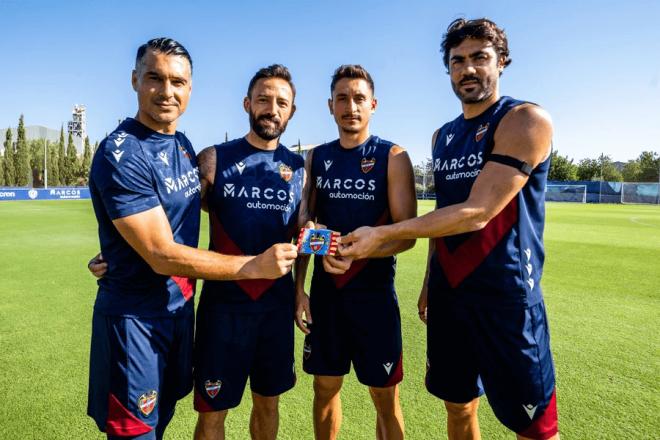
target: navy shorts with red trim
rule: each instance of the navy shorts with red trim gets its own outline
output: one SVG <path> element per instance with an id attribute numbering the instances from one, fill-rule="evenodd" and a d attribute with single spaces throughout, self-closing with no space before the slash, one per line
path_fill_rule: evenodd
<path id="1" fill-rule="evenodd" d="M 523 436 L 535 439 L 546 439 L 557 433 L 557 418 L 554 368 L 550 349 L 548 325 L 543 301 L 530 307 L 495 308 L 472 305 L 430 292 L 428 306 L 428 331 L 426 387 L 430 393 L 446 401 L 456 403 L 467 403 L 485 392 L 496 416 L 506 427 Z"/>
<path id="2" fill-rule="evenodd" d="M 289 390 L 295 385 L 296 379 L 294 357 L 294 314 L 293 307 L 280 307 L 256 313 L 242 313 L 234 309 L 226 308 L 221 304 L 205 304 L 198 309 L 194 357 L 194 408 L 200 412 L 218 411 L 237 407 L 240 403 L 249 377 L 251 391 L 263 396 L 277 396 Z"/>
<path id="3" fill-rule="evenodd" d="M 107 433 L 109 438 L 136 438 L 142 440 L 160 439 L 174 412 L 176 402 L 192 390 L 192 356 L 194 324 L 194 307 L 191 300 L 174 317 L 148 318 L 132 318 L 104 315 L 95 311 L 93 315 L 90 361 L 90 369 L 87 412 L 95 421 L 100 430 Z"/>
<path id="4" fill-rule="evenodd" d="M 308 374 L 330 376 L 342 376 L 348 374 L 352 363 L 358 379 L 362 384 L 373 387 L 390 387 L 400 382 L 403 377 L 401 323 L 397 299 L 394 290 L 378 292 L 354 292 L 335 289 L 329 289 L 325 291 L 312 291 L 310 302 L 313 324 L 308 327 L 312 332 L 305 337 L 303 356 L 303 368 Z"/>

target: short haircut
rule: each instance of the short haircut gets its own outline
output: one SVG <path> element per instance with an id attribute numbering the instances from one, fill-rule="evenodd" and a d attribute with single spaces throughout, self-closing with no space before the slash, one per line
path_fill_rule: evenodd
<path id="1" fill-rule="evenodd" d="M 508 66 L 512 61 L 509 55 L 508 41 L 504 30 L 496 25 L 494 22 L 486 18 L 468 20 L 460 18 L 455 20 L 448 26 L 447 31 L 443 37 L 442 45 L 443 61 L 447 69 L 449 69 L 449 54 L 451 49 L 460 45 L 464 40 L 469 39 L 486 40 L 492 43 L 499 58 L 503 61 L 504 67 Z"/>
<path id="2" fill-rule="evenodd" d="M 167 55 L 182 56 L 188 60 L 192 74 L 193 63 L 190 55 L 186 48 L 178 42 L 169 38 L 161 37 L 152 39 L 138 48 L 135 64 L 137 70 L 148 49 Z"/>
<path id="3" fill-rule="evenodd" d="M 293 97 L 295 100 L 296 91 L 295 86 L 292 81 L 292 77 L 287 67 L 280 64 L 275 64 L 259 69 L 252 78 L 249 83 L 246 97 L 251 98 L 253 89 L 257 82 L 262 79 L 277 78 L 284 80 L 288 83 L 292 91 Z"/>
<path id="4" fill-rule="evenodd" d="M 375 91 L 374 83 L 371 76 L 367 70 L 360 65 L 355 64 L 353 65 L 342 65 L 337 68 L 333 74 L 330 89 L 331 87 L 331 94 L 333 93 L 336 85 L 340 80 L 345 78 L 354 79 L 361 79 L 365 80 L 368 84 L 373 95 Z"/>

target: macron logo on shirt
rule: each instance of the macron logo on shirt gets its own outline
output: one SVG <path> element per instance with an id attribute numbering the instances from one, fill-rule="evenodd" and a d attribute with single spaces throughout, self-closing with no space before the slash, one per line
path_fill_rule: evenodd
<path id="1" fill-rule="evenodd" d="M 119 162 L 124 152 L 123 150 L 116 149 L 116 150 L 112 152 L 113 157 L 115 158 L 116 162 Z"/>
<path id="2" fill-rule="evenodd" d="M 121 146 L 125 140 L 128 135 L 128 134 L 124 132 L 121 132 L 117 134 L 117 138 L 113 140 L 116 146 L 117 147 Z"/>
<path id="3" fill-rule="evenodd" d="M 168 166 L 169 166 L 169 162 L 166 151 L 163 151 L 158 154 L 159 159 Z"/>

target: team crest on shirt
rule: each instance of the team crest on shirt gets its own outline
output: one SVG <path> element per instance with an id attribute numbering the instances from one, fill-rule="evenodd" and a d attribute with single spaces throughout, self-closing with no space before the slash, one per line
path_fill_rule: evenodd
<path id="1" fill-rule="evenodd" d="M 155 407 L 157 402 L 157 398 L 158 394 L 156 390 L 152 390 L 143 394 L 138 398 L 137 403 L 138 408 L 141 413 L 145 416 L 149 416 L 153 411 Z"/>
<path id="2" fill-rule="evenodd" d="M 368 159 L 366 158 L 362 158 L 361 161 L 360 165 L 362 172 L 366 174 L 367 173 L 371 171 L 375 165 L 376 161 L 377 160 L 373 157 Z"/>
<path id="3" fill-rule="evenodd" d="M 311 347 L 306 341 L 304 344 L 303 351 L 303 355 L 305 360 L 309 359 L 312 349 L 311 351 Z"/>
<path id="4" fill-rule="evenodd" d="M 489 122 L 485 124 L 480 124 L 475 134 L 475 141 L 478 142 L 482 139 L 488 130 L 489 126 Z"/>
<path id="5" fill-rule="evenodd" d="M 223 383 L 219 380 L 212 381 L 210 380 L 206 380 L 204 384 L 204 385 L 206 392 L 210 398 L 215 398 L 218 394 L 221 388 L 222 384 Z"/>
<path id="6" fill-rule="evenodd" d="M 310 238 L 309 245 L 312 251 L 314 252 L 318 252 L 324 246 L 325 242 L 325 237 L 321 234 L 313 234 Z"/>
<path id="7" fill-rule="evenodd" d="M 190 159 L 191 157 L 191 156 L 185 147 L 181 145 L 178 145 L 178 149 L 182 152 L 182 154 L 185 158 Z"/>
<path id="8" fill-rule="evenodd" d="M 281 177 L 285 182 L 289 182 L 291 179 L 293 175 L 293 171 L 292 171 L 291 167 L 285 164 L 280 164 L 279 167 L 279 172 Z"/>

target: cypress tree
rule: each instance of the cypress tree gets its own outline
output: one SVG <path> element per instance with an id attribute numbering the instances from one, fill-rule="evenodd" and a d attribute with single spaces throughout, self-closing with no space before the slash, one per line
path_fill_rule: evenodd
<path id="1" fill-rule="evenodd" d="M 43 187 L 44 179 L 43 175 L 44 157 L 44 143 L 47 141 L 43 138 L 31 140 L 29 143 L 30 163 L 30 167 L 32 178 L 32 187 L 35 188 L 40 186 Z"/>
<path id="2" fill-rule="evenodd" d="M 57 157 L 59 173 L 58 185 L 66 185 L 66 164 L 65 143 L 64 138 L 63 127 L 62 125 L 61 129 L 59 142 L 57 148 Z"/>
<path id="3" fill-rule="evenodd" d="M 24 116 L 20 115 L 17 133 L 16 151 L 15 160 L 16 186 L 25 186 L 29 185 L 31 172 L 29 160 L 29 149 L 26 139 L 24 123 Z"/>
<path id="4" fill-rule="evenodd" d="M 86 183 L 88 180 L 89 171 L 91 166 L 91 159 L 92 155 L 89 137 L 85 137 L 84 149 L 80 171 L 80 176 Z"/>
<path id="5" fill-rule="evenodd" d="M 77 183 L 78 167 L 79 169 L 78 163 L 77 152 L 73 140 L 73 136 L 71 132 L 69 132 L 68 137 L 66 155 L 66 171 L 64 174 L 66 177 L 66 185 L 74 185 Z"/>
<path id="6" fill-rule="evenodd" d="M 15 186 L 15 172 L 14 163 L 15 159 L 14 146 L 12 140 L 12 133 L 9 127 L 6 132 L 6 136 L 4 144 L 4 182 L 6 186 Z"/>
<path id="7" fill-rule="evenodd" d="M 60 184 L 59 159 L 58 154 L 58 149 L 59 145 L 58 143 L 48 144 L 48 181 L 51 186 L 59 186 Z"/>

